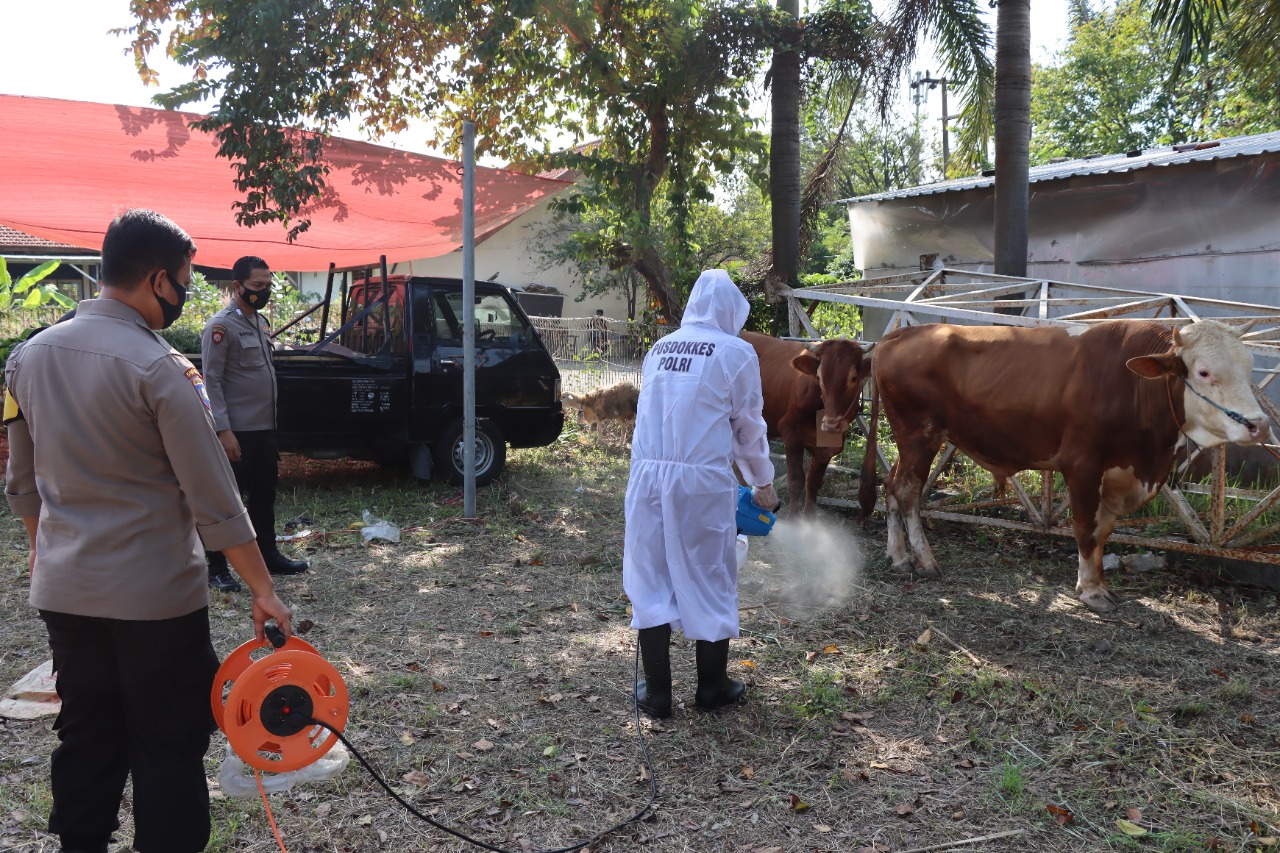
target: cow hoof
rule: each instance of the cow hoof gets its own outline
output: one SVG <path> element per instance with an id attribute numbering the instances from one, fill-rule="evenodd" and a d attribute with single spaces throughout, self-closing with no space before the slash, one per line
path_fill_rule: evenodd
<path id="1" fill-rule="evenodd" d="M 1079 596 L 1082 602 L 1091 610 L 1098 613 L 1107 613 L 1115 610 L 1119 605 L 1119 601 L 1111 591 L 1105 588 L 1101 588 L 1082 592 Z"/>
<path id="2" fill-rule="evenodd" d="M 941 572 L 938 566 L 929 566 L 923 565 L 913 560 L 910 567 L 910 573 L 913 579 L 918 579 L 929 580 L 941 578 Z"/>

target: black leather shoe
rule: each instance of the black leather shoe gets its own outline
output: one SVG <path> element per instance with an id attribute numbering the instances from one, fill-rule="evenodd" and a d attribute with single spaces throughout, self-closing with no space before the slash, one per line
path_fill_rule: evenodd
<path id="1" fill-rule="evenodd" d="M 82 844 L 68 844 L 64 842 L 60 847 L 61 853 L 108 853 L 109 842 L 104 842 L 86 845 Z"/>
<path id="2" fill-rule="evenodd" d="M 264 561 L 271 575 L 293 575 L 306 572 L 309 568 L 309 563 L 304 560 L 290 560 L 280 553 L 276 552 L 269 555 L 264 555 Z"/>
<path id="3" fill-rule="evenodd" d="M 225 592 L 238 592 L 242 590 L 241 584 L 228 572 L 225 571 L 217 574 L 210 574 L 208 581 L 210 588 Z"/>

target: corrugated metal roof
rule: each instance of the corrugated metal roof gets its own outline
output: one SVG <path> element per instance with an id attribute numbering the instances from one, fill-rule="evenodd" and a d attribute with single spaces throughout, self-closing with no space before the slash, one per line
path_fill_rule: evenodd
<path id="1" fill-rule="evenodd" d="M 1125 154 L 1102 155 L 1032 167 L 1029 171 L 1029 182 L 1034 183 L 1080 176 L 1133 171 L 1146 168 L 1280 152 L 1280 131 L 1162 148 L 1151 149 Z M 839 200 L 835 203 L 851 203 L 887 200 L 975 189 L 994 185 L 994 176 L 974 176 Z"/>

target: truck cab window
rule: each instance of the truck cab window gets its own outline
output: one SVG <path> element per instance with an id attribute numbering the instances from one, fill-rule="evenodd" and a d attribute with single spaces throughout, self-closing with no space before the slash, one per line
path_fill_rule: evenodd
<path id="1" fill-rule="evenodd" d="M 476 298 L 474 308 L 475 331 L 477 343 L 490 345 L 522 347 L 531 339 L 526 321 L 515 312 L 502 294 L 484 294 Z M 436 293 L 436 331 L 440 340 L 461 342 L 464 311 L 462 293 Z"/>

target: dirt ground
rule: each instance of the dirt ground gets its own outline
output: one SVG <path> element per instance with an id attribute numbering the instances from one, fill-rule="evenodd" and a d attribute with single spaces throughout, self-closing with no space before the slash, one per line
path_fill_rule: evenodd
<path id="1" fill-rule="evenodd" d="M 649 816 L 590 844 L 594 851 L 923 851 L 1272 850 L 1280 830 L 1280 630 L 1276 593 L 1219 585 L 1210 565 L 1172 558 L 1168 569 L 1112 578 L 1123 604 L 1113 617 L 1097 617 L 1074 599 L 1075 556 L 1069 544 L 995 529 L 935 523 L 929 533 L 946 575 L 940 581 L 914 584 L 895 574 L 883 556 L 884 524 L 828 513 L 815 529 L 783 523 L 769 540 L 755 541 L 740 581 L 743 637 L 732 644 L 730 673 L 750 684 L 745 704 L 717 715 L 693 710 L 693 646 L 678 636 L 671 651 L 680 706 L 670 721 L 636 723 L 629 701 L 636 650 L 620 578 L 627 448 L 573 435 L 550 449 L 512 452 L 503 478 L 480 493 L 478 522 L 462 520 L 459 490 L 362 463 L 285 460 L 278 515 L 299 531 L 313 571 L 277 583 L 301 632 L 335 665 L 351 690 L 348 736 L 397 790 L 430 817 L 496 847 L 527 852 L 584 842 L 645 806 L 655 776 L 660 796 Z M 474 849 L 408 815 L 354 761 L 339 777 L 269 796 L 288 852 Z M 57 851 L 46 827 L 51 720 L 0 722 L 0 850 Z M 9 684 L 47 657 L 42 626 L 27 603 L 26 546 L 19 522 L 0 514 L 0 683 Z M 226 796 L 215 784 L 223 748 L 216 739 L 207 763 L 215 798 L 213 851 L 278 851 L 261 800 Z M 225 656 L 251 635 L 247 594 L 216 595 L 211 606 L 216 648 Z M 366 509 L 403 529 L 400 543 L 364 542 L 352 526 Z M 128 801 L 119 838 L 131 837 Z"/>

